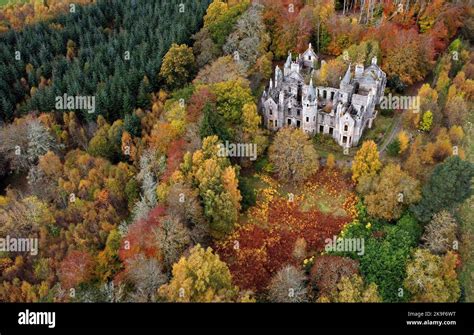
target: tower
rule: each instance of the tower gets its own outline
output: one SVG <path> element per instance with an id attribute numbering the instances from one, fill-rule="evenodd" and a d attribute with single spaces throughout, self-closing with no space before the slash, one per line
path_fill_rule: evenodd
<path id="1" fill-rule="evenodd" d="M 311 43 L 309 43 L 308 49 L 304 52 L 302 56 L 302 60 L 304 64 L 305 67 L 312 69 L 314 69 L 315 65 L 317 62 L 318 58 L 313 49 Z"/>
<path id="2" fill-rule="evenodd" d="M 283 71 L 285 78 L 291 71 L 292 57 L 291 52 L 288 52 L 288 56 L 286 62 L 285 62 Z"/>
<path id="3" fill-rule="evenodd" d="M 276 88 L 281 87 L 282 82 L 283 78 L 283 75 L 281 70 L 278 65 L 275 68 L 275 86 Z"/>
<path id="4" fill-rule="evenodd" d="M 351 65 L 350 63 L 345 74 L 343 78 L 340 83 L 340 89 L 344 91 L 348 92 L 352 91 L 351 81 L 352 77 L 351 72 Z"/>
<path id="5" fill-rule="evenodd" d="M 317 105 L 317 96 L 315 88 L 314 88 L 312 79 L 311 77 L 310 83 L 306 88 L 302 98 L 302 122 L 303 128 L 302 126 L 303 131 L 307 133 L 313 135 L 316 131 L 316 127 Z"/>

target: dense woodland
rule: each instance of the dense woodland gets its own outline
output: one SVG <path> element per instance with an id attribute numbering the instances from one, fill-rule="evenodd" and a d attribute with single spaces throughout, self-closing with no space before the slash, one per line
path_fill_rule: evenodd
<path id="1" fill-rule="evenodd" d="M 25 4 L 9 4 L 0 13 L 0 186 L 0 236 L 39 238 L 39 254 L 0 252 L 0 301 L 211 302 L 445 302 L 474 301 L 474 218 L 472 214 L 474 65 L 474 11 L 467 2 L 439 0 L 429 1 L 324 0 L 302 1 L 249 0 L 178 1 L 150 0 L 80 2 L 74 12 L 52 0 L 50 6 L 35 5 L 33 0 Z M 312 80 L 321 85 L 335 86 L 350 62 L 368 64 L 375 55 L 388 77 L 387 93 L 420 96 L 420 110 L 382 110 L 364 141 L 347 156 L 326 136 L 310 137 L 298 129 L 284 128 L 272 134 L 263 127 L 257 104 L 277 62 L 306 49 L 310 42 L 326 61 L 318 64 Z M 96 96 L 96 112 L 55 110 L 55 97 L 62 94 Z M 219 155 L 219 142 L 256 143 L 258 160 Z M 356 238 L 365 240 L 365 253 L 326 250 L 326 239 Z M 391 125 L 380 131 L 382 121 Z"/>
<path id="2" fill-rule="evenodd" d="M 93 95 L 97 97 L 97 113 L 112 121 L 131 113 L 135 107 L 145 108 L 149 106 L 148 96 L 152 91 L 157 90 L 159 85 L 156 74 L 160 68 L 162 58 L 172 43 L 189 43 L 190 34 L 197 29 L 208 3 L 191 1 L 183 2 L 183 8 L 187 8 L 194 15 L 180 15 L 178 6 L 168 1 L 151 2 L 135 1 L 128 2 L 100 1 L 93 6 L 77 7 L 77 12 L 63 15 L 53 20 L 35 24 L 19 31 L 11 30 L 3 34 L 1 42 L 1 89 L 2 119 L 11 120 L 14 108 L 20 103 L 25 102 L 23 106 L 18 106 L 19 114 L 34 110 L 46 112 L 53 110 L 55 98 L 64 94 L 88 96 Z M 88 112 L 77 114 L 83 118 L 88 118 Z M 18 51 L 20 60 L 14 61 Z"/>

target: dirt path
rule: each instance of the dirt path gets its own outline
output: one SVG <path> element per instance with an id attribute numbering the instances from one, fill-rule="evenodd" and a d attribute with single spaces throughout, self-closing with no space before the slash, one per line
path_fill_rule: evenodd
<path id="1" fill-rule="evenodd" d="M 399 112 L 395 112 L 394 118 L 395 118 L 393 127 L 391 128 L 390 133 L 387 137 L 385 137 L 382 143 L 379 148 L 380 156 L 384 156 L 386 150 L 388 145 L 393 141 L 400 131 L 402 127 L 402 118 L 403 114 L 407 112 L 407 110 L 402 110 Z M 412 85 L 408 87 L 404 93 L 404 95 L 412 96 L 416 96 L 420 87 L 426 82 L 422 81 L 424 82 L 419 82 Z"/>
<path id="2" fill-rule="evenodd" d="M 379 151 L 380 155 L 384 156 L 387 147 L 394 139 L 397 136 L 401 129 L 402 123 L 402 116 L 405 111 L 401 111 L 403 112 L 397 112 L 395 116 L 394 124 L 392 127 L 388 136 L 384 138 L 384 140 L 381 145 L 380 144 Z"/>
<path id="3" fill-rule="evenodd" d="M 381 157 L 385 156 L 388 145 L 395 139 L 398 134 L 402 129 L 402 117 L 404 113 L 408 112 L 408 110 L 402 110 L 398 111 L 395 111 L 393 118 L 394 118 L 393 125 L 390 130 L 388 136 L 384 136 L 382 143 L 378 145 L 379 149 L 379 153 Z M 414 84 L 408 87 L 404 93 L 404 95 L 411 96 L 416 96 L 420 87 L 427 81 L 423 81 Z M 338 167 L 351 167 L 352 163 L 352 157 L 347 156 L 347 159 L 337 159 L 336 163 Z M 321 165 L 326 166 L 326 159 L 321 157 L 320 161 Z"/>

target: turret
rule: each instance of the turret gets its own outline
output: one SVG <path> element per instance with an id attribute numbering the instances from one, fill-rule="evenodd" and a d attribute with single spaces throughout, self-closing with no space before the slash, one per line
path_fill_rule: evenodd
<path id="1" fill-rule="evenodd" d="M 282 81 L 282 72 L 278 65 L 275 68 L 275 87 L 281 86 L 280 85 Z"/>
<path id="2" fill-rule="evenodd" d="M 292 61 L 292 55 L 290 50 L 288 53 L 288 56 L 285 64 L 286 66 L 290 66 Z"/>
<path id="3" fill-rule="evenodd" d="M 353 86 L 352 88 L 351 81 L 352 76 L 351 73 L 351 64 L 349 64 L 348 68 L 343 78 L 340 83 L 340 89 L 346 92 L 347 93 L 351 94 L 352 92 Z"/>
<path id="4" fill-rule="evenodd" d="M 351 64 L 349 64 L 348 68 L 342 80 L 341 84 L 350 84 L 351 76 Z"/>
<path id="5" fill-rule="evenodd" d="M 286 76 L 290 73 L 292 61 L 292 56 L 290 51 L 289 50 L 288 55 L 286 62 L 285 62 L 283 71 L 285 76 Z"/>
<path id="6" fill-rule="evenodd" d="M 303 131 L 310 134 L 314 134 L 316 131 L 316 127 L 317 119 L 316 121 L 317 111 L 317 100 L 316 91 L 313 85 L 312 79 L 311 77 L 310 84 L 306 87 L 306 91 L 303 96 L 302 103 L 303 107 L 302 112 L 302 117 Z"/>

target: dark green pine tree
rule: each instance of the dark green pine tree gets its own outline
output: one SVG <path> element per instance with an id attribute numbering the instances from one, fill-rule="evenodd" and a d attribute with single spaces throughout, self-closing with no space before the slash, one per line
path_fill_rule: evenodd
<path id="1" fill-rule="evenodd" d="M 470 162 L 462 160 L 457 156 L 453 156 L 448 158 L 442 163 L 436 166 L 428 182 L 424 187 L 422 193 L 422 200 L 417 204 L 412 206 L 411 210 L 420 221 L 424 222 L 428 222 L 434 214 L 444 209 L 451 209 L 472 195 L 471 181 L 474 176 L 474 164 Z"/>
<path id="2" fill-rule="evenodd" d="M 151 97 L 149 91 L 150 90 L 149 85 L 146 80 L 142 80 L 138 91 L 137 102 L 137 107 L 144 109 L 146 109 L 150 108 L 150 101 Z"/>
<path id="3" fill-rule="evenodd" d="M 134 102 L 130 92 L 129 90 L 126 90 L 123 94 L 122 112 L 122 116 L 125 115 L 132 113 L 133 111 Z"/>
<path id="4" fill-rule="evenodd" d="M 226 128 L 223 121 L 210 103 L 206 103 L 203 109 L 203 118 L 200 127 L 200 135 L 202 139 L 206 137 L 216 135 L 223 142 L 231 140 L 231 137 Z"/>
<path id="5" fill-rule="evenodd" d="M 108 103 L 108 98 L 107 93 L 105 89 L 105 85 L 103 83 L 99 84 L 97 93 L 96 98 L 96 115 L 92 119 L 97 118 L 97 115 L 101 115 L 107 118 L 108 114 L 107 115 L 108 111 L 107 107 L 109 102 Z"/>
<path id="6" fill-rule="evenodd" d="M 0 100 L 0 120 L 7 121 L 11 120 L 13 117 L 13 108 L 11 104 L 5 97 L 1 97 Z"/>
<path id="7" fill-rule="evenodd" d="M 75 14 L 60 15 L 47 22 L 41 22 L 26 26 L 20 30 L 10 30 L 0 35 L 0 94 L 13 108 L 19 104 L 18 112 L 26 113 L 31 110 L 49 111 L 51 91 L 38 89 L 33 98 L 29 96 L 30 90 L 15 89 L 22 78 L 27 78 L 29 88 L 38 86 L 41 76 L 53 80 L 54 96 L 66 93 L 73 95 L 95 95 L 98 103 L 97 109 L 109 121 L 113 121 L 138 107 L 146 107 L 149 103 L 146 96 L 151 92 L 159 89 L 158 75 L 162 58 L 169 48 L 172 42 L 179 44 L 189 42 L 190 35 L 197 30 L 211 0 L 196 1 L 192 0 L 182 0 L 189 15 L 183 15 L 177 12 L 175 3 L 166 1 L 154 2 L 132 1 L 99 1 L 84 7 L 78 6 Z M 66 44 L 69 39 L 76 43 L 75 56 L 71 62 L 66 59 Z M 148 76 L 151 89 L 144 89 L 141 83 L 144 75 Z M 133 51 L 132 59 L 125 61 L 122 56 L 125 50 Z M 13 51 L 21 51 L 21 60 L 12 61 Z M 27 75 L 25 70 L 26 64 L 31 64 L 34 70 Z M 59 23 L 63 29 L 57 29 L 50 23 Z M 106 88 L 99 88 L 103 82 Z"/>
<path id="8" fill-rule="evenodd" d="M 136 137 L 142 136 L 141 135 L 141 122 L 138 116 L 133 113 L 129 114 L 126 114 L 124 120 L 124 128 L 127 132 Z"/>

